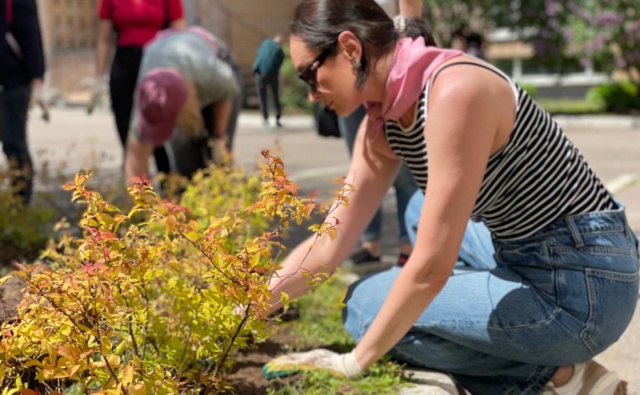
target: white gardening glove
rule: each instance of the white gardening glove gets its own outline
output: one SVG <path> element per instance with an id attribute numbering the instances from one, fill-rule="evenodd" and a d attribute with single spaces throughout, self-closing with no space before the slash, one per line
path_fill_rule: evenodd
<path id="1" fill-rule="evenodd" d="M 222 165 L 227 163 L 230 159 L 230 154 L 226 146 L 226 138 L 210 138 L 209 141 L 209 146 L 211 150 L 211 158 L 214 164 L 218 165 Z"/>
<path id="2" fill-rule="evenodd" d="M 37 106 L 41 109 L 42 113 L 41 117 L 44 121 L 49 122 L 50 118 L 49 108 L 44 99 L 44 94 L 43 85 L 41 81 L 37 82 L 33 82 L 32 85 L 29 107 L 30 108 Z"/>
<path id="3" fill-rule="evenodd" d="M 282 377 L 300 372 L 318 370 L 326 370 L 334 376 L 344 378 L 354 378 L 363 375 L 363 370 L 356 359 L 354 351 L 344 354 L 340 354 L 324 349 L 316 349 L 307 352 L 286 354 L 272 360 L 263 367 L 263 375 L 268 379 Z"/>
<path id="4" fill-rule="evenodd" d="M 102 78 L 96 78 L 93 82 L 91 88 L 91 95 L 87 109 L 87 114 L 92 114 L 95 108 L 102 105 L 102 99 L 104 94 L 105 88 L 105 83 Z"/>

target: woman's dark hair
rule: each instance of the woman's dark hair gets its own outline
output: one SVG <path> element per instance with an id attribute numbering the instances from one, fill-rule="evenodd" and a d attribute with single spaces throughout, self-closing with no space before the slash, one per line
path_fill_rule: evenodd
<path id="1" fill-rule="evenodd" d="M 303 0 L 296 10 L 294 18 L 290 26 L 290 34 L 300 37 L 308 47 L 323 51 L 336 44 L 339 35 L 344 31 L 351 31 L 359 40 L 363 48 L 363 52 L 356 82 L 356 88 L 362 89 L 372 66 L 384 55 L 394 50 L 396 42 L 402 37 L 409 37 L 413 38 L 424 37 L 426 46 L 436 46 L 435 42 L 428 27 L 422 18 L 412 18 L 407 20 L 405 29 L 401 34 L 396 28 L 393 21 L 375 1 L 371 0 Z"/>

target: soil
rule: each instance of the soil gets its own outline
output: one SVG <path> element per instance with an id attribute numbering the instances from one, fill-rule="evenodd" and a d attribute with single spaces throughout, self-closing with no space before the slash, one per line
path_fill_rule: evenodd
<path id="1" fill-rule="evenodd" d="M 22 298 L 22 290 L 24 286 L 24 282 L 20 279 L 16 277 L 12 277 L 4 283 L 0 288 L 0 322 L 6 321 L 16 316 L 17 314 L 17 307 Z"/>
<path id="2" fill-rule="evenodd" d="M 254 350 L 243 351 L 238 357 L 238 361 L 228 378 L 233 386 L 237 395 L 262 395 L 266 394 L 267 390 L 272 383 L 264 378 L 262 371 L 262 366 L 277 356 L 291 350 L 288 344 L 294 344 L 295 339 L 288 330 L 284 329 L 279 331 L 271 336 L 269 340 L 261 344 Z M 289 377 L 278 380 L 279 385 L 283 385 L 291 382 L 295 378 Z"/>

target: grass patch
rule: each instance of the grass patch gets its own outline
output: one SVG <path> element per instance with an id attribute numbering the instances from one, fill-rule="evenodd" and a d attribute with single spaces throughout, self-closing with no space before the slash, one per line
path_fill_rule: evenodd
<path id="1" fill-rule="evenodd" d="M 588 114 L 596 114 L 604 112 L 604 108 L 601 104 L 582 99 L 537 99 L 536 101 L 547 111 L 552 114 L 573 114 L 577 115 Z"/>
<path id="2" fill-rule="evenodd" d="M 306 294 L 292 302 L 292 306 L 299 311 L 299 319 L 291 322 L 292 335 L 296 337 L 296 344 L 293 345 L 296 350 L 304 350 L 331 345 L 334 350 L 349 351 L 357 344 L 342 325 L 342 315 L 343 301 L 348 287 L 348 283 L 346 275 L 341 271 L 313 291 Z"/>
<path id="3" fill-rule="evenodd" d="M 367 376 L 363 378 L 354 380 L 348 380 L 335 378 L 326 372 L 312 372 L 300 375 L 300 379 L 281 388 L 268 390 L 267 395 L 319 395 L 338 394 L 361 395 L 379 394 L 380 395 L 397 395 L 402 387 L 408 387 L 411 385 L 404 381 L 402 377 L 403 372 L 400 366 L 394 363 L 388 361 L 386 362 L 378 362 L 371 367 Z"/>
<path id="4" fill-rule="evenodd" d="M 301 297 L 291 304 L 299 310 L 300 318 L 288 324 L 297 340 L 294 346 L 297 350 L 307 350 L 319 347 L 347 352 L 355 347 L 355 342 L 343 327 L 341 315 L 344 297 L 348 286 L 346 276 L 340 271 L 336 275 L 313 291 Z M 355 380 L 338 379 L 325 372 L 311 372 L 299 375 L 299 379 L 283 386 L 276 385 L 277 389 L 270 389 L 268 395 L 318 395 L 335 394 L 397 394 L 402 387 L 408 387 L 412 385 L 404 380 L 402 366 L 384 358 L 372 366 L 365 377 Z"/>

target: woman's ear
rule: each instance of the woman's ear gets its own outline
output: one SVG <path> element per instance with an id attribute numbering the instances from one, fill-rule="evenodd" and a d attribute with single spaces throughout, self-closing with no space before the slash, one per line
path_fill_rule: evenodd
<path id="1" fill-rule="evenodd" d="M 342 53 L 346 56 L 348 61 L 352 63 L 355 61 L 359 62 L 361 59 L 363 51 L 361 42 L 360 41 L 353 32 L 346 30 L 341 33 L 338 37 L 338 52 Z"/>

